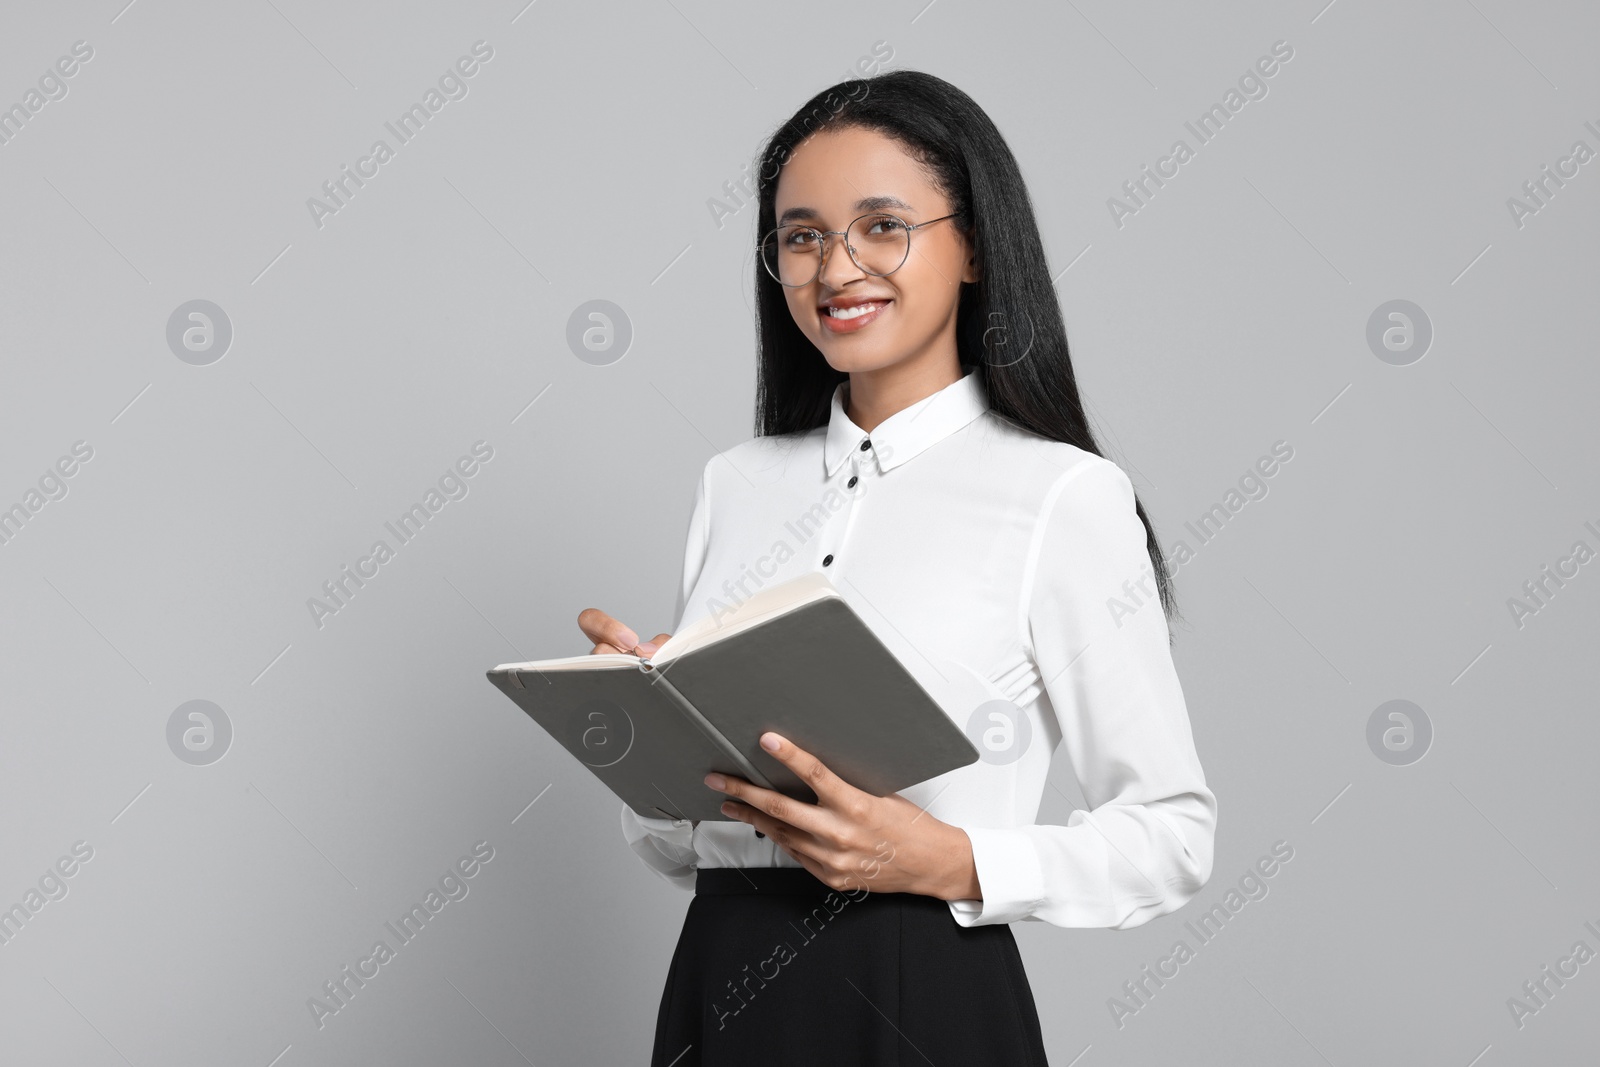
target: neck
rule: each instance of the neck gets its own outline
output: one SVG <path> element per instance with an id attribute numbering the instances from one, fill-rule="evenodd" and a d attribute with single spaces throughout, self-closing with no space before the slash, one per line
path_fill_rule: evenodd
<path id="1" fill-rule="evenodd" d="M 958 381 L 964 375 L 958 361 L 952 353 L 948 359 L 934 361 L 902 362 L 873 370 L 851 371 L 845 399 L 845 413 L 855 425 L 870 433 L 889 417 Z"/>

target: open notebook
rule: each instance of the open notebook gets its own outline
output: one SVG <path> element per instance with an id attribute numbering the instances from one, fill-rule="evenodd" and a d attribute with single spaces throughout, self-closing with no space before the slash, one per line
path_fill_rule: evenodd
<path id="1" fill-rule="evenodd" d="M 719 808 L 728 796 L 705 786 L 703 776 L 710 771 L 736 775 L 801 801 L 816 802 L 815 792 L 758 744 L 761 733 L 772 729 L 815 755 L 845 781 L 876 796 L 885 796 L 978 760 L 978 750 L 932 696 L 911 675 L 820 572 L 760 590 L 731 611 L 702 619 L 676 633 L 648 659 L 629 654 L 599 654 L 500 665 L 486 673 L 489 679 L 640 816 L 729 821 Z"/>

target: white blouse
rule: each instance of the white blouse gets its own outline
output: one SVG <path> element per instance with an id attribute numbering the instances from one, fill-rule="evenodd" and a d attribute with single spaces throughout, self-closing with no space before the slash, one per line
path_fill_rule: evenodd
<path id="1" fill-rule="evenodd" d="M 1211 874 L 1217 803 L 1199 763 L 1130 481 L 1116 463 L 1072 445 L 1041 438 L 991 410 L 979 378 L 970 370 L 962 379 L 887 418 L 869 435 L 844 414 L 848 382 L 835 389 L 829 424 L 806 432 L 750 440 L 711 457 L 696 488 L 674 631 L 775 583 L 821 569 L 879 638 L 972 738 L 983 758 L 899 793 L 969 836 L 982 899 L 947 902 L 961 927 L 1035 919 L 1064 927 L 1132 928 L 1181 907 Z M 692 892 L 697 868 L 801 866 L 749 823 L 642 818 L 624 804 L 621 829 L 633 852 L 662 877 Z M 1035 824 L 1054 751 L 1063 742 L 1089 808 L 1072 811 L 1065 826 Z"/>

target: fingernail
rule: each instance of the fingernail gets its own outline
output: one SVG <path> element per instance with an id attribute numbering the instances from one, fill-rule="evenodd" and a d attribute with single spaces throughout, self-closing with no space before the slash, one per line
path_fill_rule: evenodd
<path id="1" fill-rule="evenodd" d="M 640 640 L 637 634 L 630 629 L 624 628 L 620 636 L 624 643 L 624 647 L 633 648 L 640 644 Z"/>
<path id="2" fill-rule="evenodd" d="M 769 751 L 776 752 L 779 748 L 781 743 L 779 737 L 774 733 L 769 732 L 762 735 L 760 742 L 763 748 Z"/>
<path id="3" fill-rule="evenodd" d="M 713 789 L 720 790 L 724 788 L 726 784 L 724 777 L 714 772 L 706 775 L 704 779 L 705 784 Z"/>

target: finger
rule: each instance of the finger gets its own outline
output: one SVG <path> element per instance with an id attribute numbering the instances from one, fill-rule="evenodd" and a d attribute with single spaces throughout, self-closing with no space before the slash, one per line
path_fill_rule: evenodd
<path id="1" fill-rule="evenodd" d="M 662 633 L 657 635 L 648 642 L 644 642 L 639 646 L 644 652 L 646 656 L 653 656 L 666 641 L 670 639 L 671 635 L 667 633 Z"/>
<path id="2" fill-rule="evenodd" d="M 754 825 L 794 860 L 826 885 L 847 893 L 868 887 L 861 876 L 845 868 L 847 855 L 815 835 L 771 816 L 732 799 L 730 813 L 740 821 Z M 844 873 L 842 883 L 838 883 L 840 873 Z"/>
<path id="3" fill-rule="evenodd" d="M 827 850 L 826 844 L 810 833 L 794 825 L 767 814 L 759 809 L 735 800 L 725 801 L 725 813 L 752 826 L 797 859 L 802 854 L 816 862 Z"/>
<path id="4" fill-rule="evenodd" d="M 784 764 L 812 789 L 824 806 L 836 807 L 862 795 L 862 791 L 841 779 L 815 756 L 778 734 L 768 730 L 760 739 L 763 749 Z M 777 743 L 776 749 L 767 748 L 772 741 Z"/>
<path id="5" fill-rule="evenodd" d="M 811 833 L 827 829 L 836 818 L 816 805 L 795 800 L 779 792 L 755 785 L 742 778 L 723 774 L 723 785 L 709 787 L 718 789 L 745 805 L 745 815 L 751 810 L 758 811 L 775 820 Z"/>
<path id="6" fill-rule="evenodd" d="M 765 828 L 757 831 L 768 835 L 778 847 L 819 880 L 833 888 L 848 892 L 864 887 L 859 876 L 850 871 L 845 874 L 842 884 L 837 884 L 840 870 L 840 853 L 830 850 L 827 843 L 804 831 L 750 808 L 744 808 L 741 819 Z M 736 808 L 742 807 L 738 801 L 729 801 Z"/>
<path id="7" fill-rule="evenodd" d="M 596 645 L 595 652 L 631 652 L 639 643 L 638 635 L 629 627 L 599 609 L 589 608 L 581 612 L 577 619 L 579 627 Z"/>
<path id="8" fill-rule="evenodd" d="M 797 862 L 819 880 L 837 892 L 849 894 L 868 889 L 854 872 L 845 872 L 841 877 L 837 870 L 826 865 L 813 856 L 785 849 Z"/>

